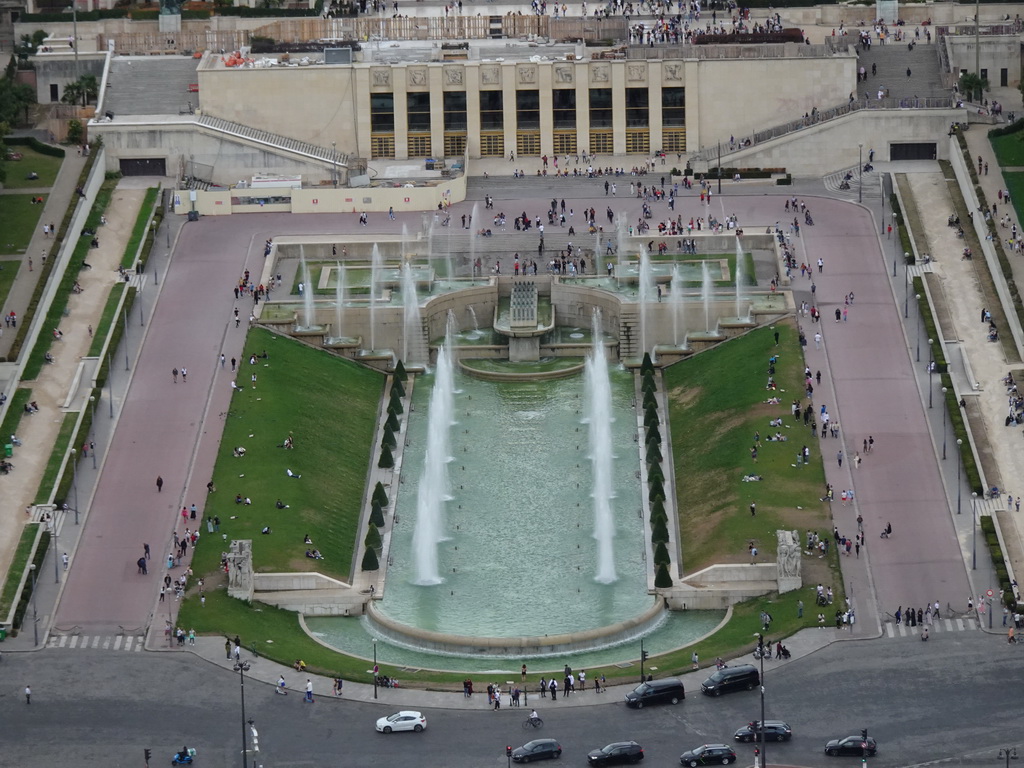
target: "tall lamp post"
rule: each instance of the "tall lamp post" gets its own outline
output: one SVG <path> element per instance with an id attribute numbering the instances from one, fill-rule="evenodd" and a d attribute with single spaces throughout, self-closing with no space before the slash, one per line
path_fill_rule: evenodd
<path id="1" fill-rule="evenodd" d="M 73 471 L 73 496 L 75 519 L 75 524 L 79 525 L 79 510 L 77 488 L 77 450 L 73 447 L 70 451 Z"/>
<path id="2" fill-rule="evenodd" d="M 761 680 L 760 691 L 761 718 L 760 721 L 760 735 L 761 753 L 759 767 L 767 767 L 765 726 L 765 696 L 764 673 L 764 648 L 762 646 L 760 656 L 760 676 Z"/>
<path id="3" fill-rule="evenodd" d="M 239 672 L 240 678 L 241 711 L 242 737 L 242 750 L 243 768 L 248 768 L 248 762 L 247 758 L 248 744 L 247 724 L 245 712 L 244 683 L 244 673 L 250 669 L 250 662 L 240 661 L 234 665 L 234 671 Z"/>
<path id="4" fill-rule="evenodd" d="M 961 493 L 962 489 L 961 484 L 962 456 L 960 453 L 960 446 L 962 446 L 962 439 L 958 438 L 956 442 L 958 449 L 957 474 L 957 514 L 961 515 Z"/>
<path id="5" fill-rule="evenodd" d="M 935 365 L 934 359 L 929 362 L 928 372 L 929 403 L 928 406 L 930 410 L 933 406 L 933 390 L 932 381 Z M 930 352 L 933 346 L 933 339 L 929 338 L 928 341 L 928 346 Z"/>
<path id="6" fill-rule="evenodd" d="M 976 506 L 977 492 L 972 492 L 972 526 L 973 530 L 972 543 L 972 570 L 976 570 L 976 544 L 977 522 Z"/>
<path id="7" fill-rule="evenodd" d="M 915 294 L 915 298 L 918 305 L 918 317 L 916 347 L 916 362 L 920 362 L 920 343 L 921 337 L 922 313 L 920 310 L 920 306 L 921 294 Z"/>
<path id="8" fill-rule="evenodd" d="M 95 396 L 90 395 L 89 399 L 91 410 L 92 421 L 90 425 L 90 434 L 92 434 L 95 427 Z M 90 440 L 90 449 L 92 454 L 93 468 L 95 471 L 97 468 L 97 463 L 94 440 Z"/>
<path id="9" fill-rule="evenodd" d="M 1006 747 L 1004 748 L 1000 748 L 997 759 L 1005 761 L 1006 768 L 1009 768 L 1011 759 L 1018 759 L 1018 755 L 1016 747 Z"/>
<path id="10" fill-rule="evenodd" d="M 859 159 L 858 166 L 858 202 L 861 203 L 862 201 L 863 173 L 863 159 L 862 155 L 863 151 L 863 143 L 858 143 L 858 155 Z"/>
<path id="11" fill-rule="evenodd" d="M 32 596 L 33 618 L 34 640 L 34 645 L 38 646 L 39 642 L 38 631 L 38 618 L 36 598 L 36 567 L 35 563 L 31 563 L 29 567 L 32 578 Z"/>
<path id="12" fill-rule="evenodd" d="M 947 419 L 946 396 L 948 389 L 947 387 L 942 387 L 941 392 L 943 396 L 943 404 L 941 409 L 943 417 L 942 444 L 942 459 L 946 460 L 947 456 L 946 447 L 946 423 Z"/>
<path id="13" fill-rule="evenodd" d="M 378 699 L 378 674 L 379 670 L 377 662 L 377 640 L 375 637 L 372 641 L 373 649 L 373 671 L 374 699 Z"/>
<path id="14" fill-rule="evenodd" d="M 910 254 L 905 252 L 904 254 L 905 276 L 905 293 L 904 316 L 906 320 L 909 315 L 909 285 L 910 287 L 909 278 L 909 258 Z"/>

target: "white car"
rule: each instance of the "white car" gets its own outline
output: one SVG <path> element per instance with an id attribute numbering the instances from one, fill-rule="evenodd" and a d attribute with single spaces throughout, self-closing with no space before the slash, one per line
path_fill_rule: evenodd
<path id="1" fill-rule="evenodd" d="M 376 720 L 376 731 L 389 734 L 395 731 L 409 731 L 422 732 L 426 727 L 426 720 L 424 715 L 417 711 L 400 711 L 396 713 Z"/>

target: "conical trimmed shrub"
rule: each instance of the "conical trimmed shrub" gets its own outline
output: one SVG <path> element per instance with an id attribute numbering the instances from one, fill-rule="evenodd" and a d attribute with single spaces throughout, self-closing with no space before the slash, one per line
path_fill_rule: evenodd
<path id="1" fill-rule="evenodd" d="M 653 558 L 656 565 L 667 565 L 671 562 L 667 546 L 665 542 L 658 542 L 655 546 Z"/>
<path id="2" fill-rule="evenodd" d="M 361 570 L 366 571 L 375 571 L 379 569 L 379 561 L 375 549 L 371 548 L 367 548 L 365 551 L 361 566 Z"/>
<path id="3" fill-rule="evenodd" d="M 653 405 L 645 406 L 644 422 L 645 428 L 649 428 L 660 423 L 657 407 Z"/>
<path id="4" fill-rule="evenodd" d="M 378 463 L 378 467 L 384 469 L 389 469 L 394 467 L 394 459 L 390 447 L 386 445 L 383 445 Z"/>
<path id="5" fill-rule="evenodd" d="M 396 432 L 400 431 L 400 423 L 397 417 L 394 413 L 389 413 L 388 418 L 385 426 L 391 427 L 392 431 Z"/>
<path id="6" fill-rule="evenodd" d="M 663 483 L 665 478 L 660 462 L 652 462 L 648 470 L 648 478 L 649 482 L 657 479 Z"/>
<path id="7" fill-rule="evenodd" d="M 655 579 L 655 588 L 668 588 L 673 585 L 673 581 L 669 573 L 668 566 L 664 564 L 660 564 L 657 568 Z"/>
<path id="8" fill-rule="evenodd" d="M 663 500 L 666 498 L 662 480 L 656 478 L 649 481 L 649 488 L 648 499 L 652 504 L 656 498 L 660 498 Z"/>
<path id="9" fill-rule="evenodd" d="M 650 516 L 652 523 L 657 519 L 664 519 L 667 523 L 667 513 L 665 507 L 664 500 L 659 498 L 650 503 Z"/>
<path id="10" fill-rule="evenodd" d="M 648 390 L 644 392 L 643 397 L 642 404 L 645 411 L 652 406 L 657 410 L 658 404 L 657 399 L 655 395 L 652 391 Z"/>
<path id="11" fill-rule="evenodd" d="M 368 528 L 367 533 L 364 539 L 364 544 L 367 548 L 371 548 L 379 551 L 382 546 L 382 540 L 379 531 L 376 526 L 370 525 Z"/>
<path id="12" fill-rule="evenodd" d="M 382 482 L 378 481 L 374 489 L 372 496 L 372 500 L 378 502 L 381 507 L 386 507 L 389 503 L 387 493 Z"/>
<path id="13" fill-rule="evenodd" d="M 649 352 L 645 352 L 640 369 L 641 373 L 648 372 L 646 371 L 654 372 L 654 366 Z"/>
<path id="14" fill-rule="evenodd" d="M 381 505 L 375 500 L 372 503 L 371 508 L 370 523 L 379 528 L 385 526 L 385 521 Z"/>
<path id="15" fill-rule="evenodd" d="M 388 413 L 400 414 L 404 413 L 404 408 L 401 397 L 396 392 L 392 391 L 391 397 L 389 402 L 388 409 Z"/>
<path id="16" fill-rule="evenodd" d="M 406 391 L 403 382 L 397 378 L 393 378 L 391 391 L 393 396 L 397 392 L 399 397 L 403 397 L 406 395 Z"/>
<path id="17" fill-rule="evenodd" d="M 651 529 L 651 538 L 652 544 L 656 545 L 660 542 L 668 542 L 669 538 L 667 524 L 665 521 L 660 520 L 653 523 Z"/>
<path id="18" fill-rule="evenodd" d="M 659 444 L 656 442 L 650 442 L 647 444 L 646 461 L 651 464 L 660 463 L 663 459 Z"/>
<path id="19" fill-rule="evenodd" d="M 645 443 L 649 444 L 654 442 L 660 445 L 662 441 L 660 430 L 657 425 L 654 425 L 649 428 L 646 431 Z"/>
<path id="20" fill-rule="evenodd" d="M 648 391 L 657 392 L 657 385 L 656 378 L 653 372 L 647 372 L 642 375 L 641 384 L 641 389 L 644 391 Z"/>
<path id="21" fill-rule="evenodd" d="M 396 365 L 393 375 L 394 379 L 401 382 L 407 382 L 408 376 L 402 360 L 399 360 Z"/>
<path id="22" fill-rule="evenodd" d="M 393 432 L 388 425 L 386 425 L 382 436 L 382 445 L 385 445 L 393 449 L 397 446 L 397 440 Z"/>

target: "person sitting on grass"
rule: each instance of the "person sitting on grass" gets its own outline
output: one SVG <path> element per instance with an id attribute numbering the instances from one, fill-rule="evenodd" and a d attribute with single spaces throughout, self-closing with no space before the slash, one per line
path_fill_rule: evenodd
<path id="1" fill-rule="evenodd" d="M 262 536 L 263 535 L 269 535 L 273 532 L 269 526 L 265 526 L 261 531 Z"/>
<path id="2" fill-rule="evenodd" d="M 304 537 L 304 544 L 312 544 L 312 541 L 310 537 L 307 532 Z"/>
<path id="3" fill-rule="evenodd" d="M 296 671 L 305 671 L 306 667 L 306 663 L 300 659 L 296 659 L 293 666 Z"/>
<path id="4" fill-rule="evenodd" d="M 280 500 L 282 499 L 278 499 L 276 502 L 276 508 L 279 509 L 285 509 L 289 508 L 289 505 L 285 504 Z"/>

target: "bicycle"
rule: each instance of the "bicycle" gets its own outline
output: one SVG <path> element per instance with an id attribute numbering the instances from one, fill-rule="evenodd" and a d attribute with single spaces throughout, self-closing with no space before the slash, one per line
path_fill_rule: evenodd
<path id="1" fill-rule="evenodd" d="M 522 727 L 525 731 L 531 727 L 536 728 L 542 728 L 544 723 L 540 716 L 535 718 L 528 718 L 523 722 Z"/>

